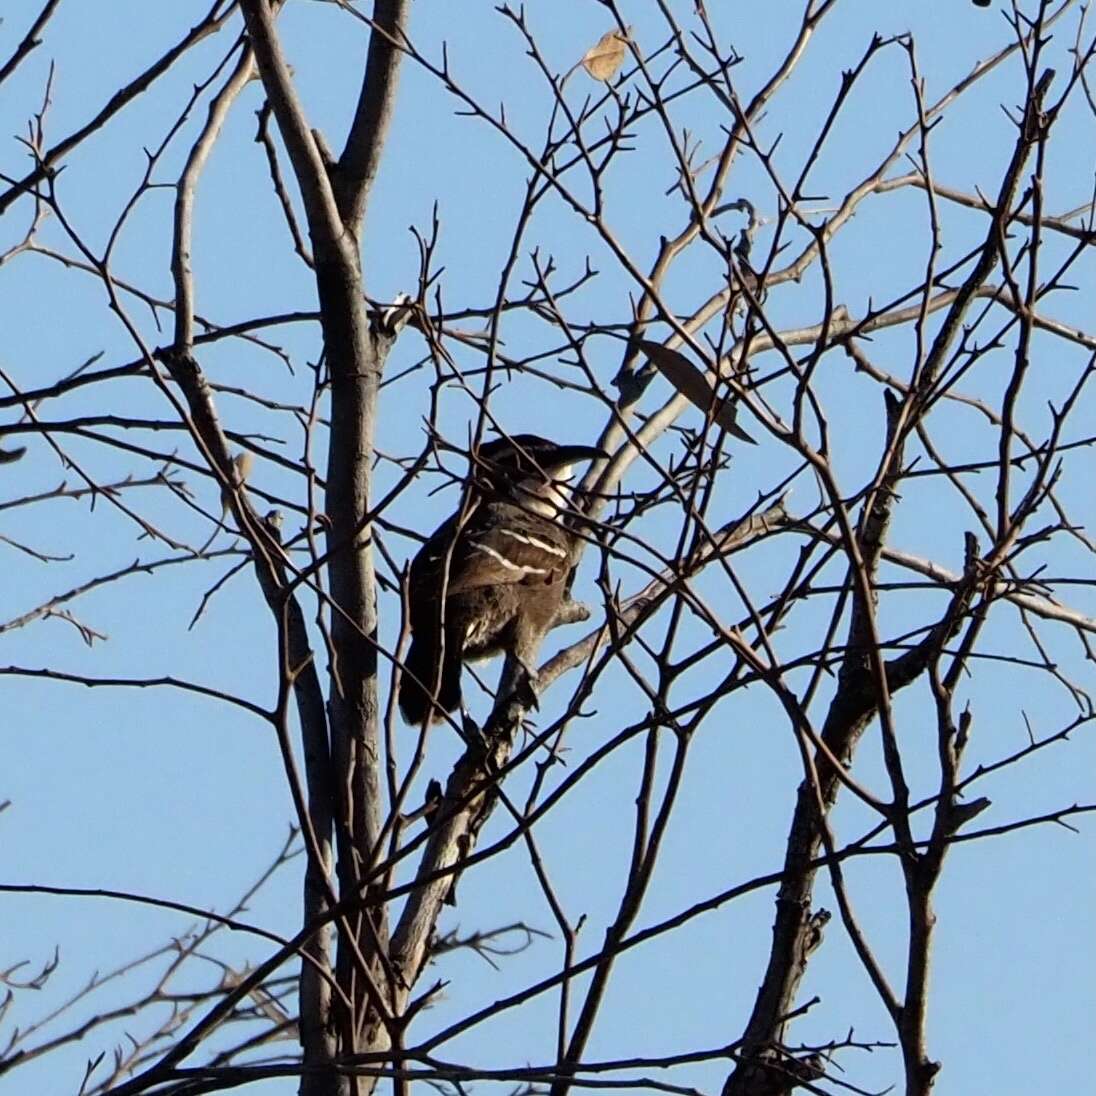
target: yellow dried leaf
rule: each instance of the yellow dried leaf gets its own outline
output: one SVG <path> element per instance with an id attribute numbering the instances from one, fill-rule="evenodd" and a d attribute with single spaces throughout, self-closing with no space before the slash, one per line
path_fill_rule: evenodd
<path id="1" fill-rule="evenodd" d="M 628 53 L 628 40 L 626 35 L 617 30 L 606 32 L 599 40 L 583 57 L 581 63 L 589 75 L 596 79 L 607 82 L 618 72 Z"/>

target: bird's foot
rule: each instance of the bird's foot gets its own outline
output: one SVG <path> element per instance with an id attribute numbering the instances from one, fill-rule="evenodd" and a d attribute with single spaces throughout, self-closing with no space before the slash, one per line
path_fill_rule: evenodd
<path id="1" fill-rule="evenodd" d="M 522 660 L 515 656 L 520 672 L 516 674 L 513 686 L 513 694 L 515 698 L 525 709 L 539 711 L 539 700 L 537 691 L 539 686 L 539 676 L 535 670 Z"/>
<path id="2" fill-rule="evenodd" d="M 536 678 L 523 675 L 515 685 L 514 698 L 527 710 L 539 710 L 539 701 L 536 689 Z"/>
<path id="3" fill-rule="evenodd" d="M 486 753 L 486 737 L 483 730 L 471 715 L 467 709 L 462 706 L 460 710 L 460 717 L 462 732 L 462 737 L 469 752 L 482 756 Z"/>

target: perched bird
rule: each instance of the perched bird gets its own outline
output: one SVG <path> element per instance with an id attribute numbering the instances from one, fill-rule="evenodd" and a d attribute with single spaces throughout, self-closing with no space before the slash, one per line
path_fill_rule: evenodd
<path id="1" fill-rule="evenodd" d="M 560 445 L 528 433 L 484 443 L 474 457 L 464 505 L 438 528 L 415 556 L 409 575 L 409 618 L 412 640 L 399 688 L 399 705 L 406 722 L 417 725 L 458 708 L 461 703 L 461 663 L 502 653 L 520 664 L 530 685 L 533 675 L 531 663 L 562 602 L 572 564 L 574 534 L 563 519 L 570 498 L 565 487 L 575 463 L 606 455 L 599 448 L 583 445 Z"/>

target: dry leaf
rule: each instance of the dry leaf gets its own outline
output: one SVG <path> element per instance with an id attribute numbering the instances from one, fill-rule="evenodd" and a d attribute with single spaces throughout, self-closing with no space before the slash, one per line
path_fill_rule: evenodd
<path id="1" fill-rule="evenodd" d="M 237 453 L 231 458 L 230 471 L 230 482 L 221 488 L 220 494 L 221 512 L 220 519 L 215 525 L 207 541 L 198 550 L 198 555 L 203 555 L 210 546 L 221 528 L 228 528 L 224 524 L 230 512 L 234 493 L 243 488 L 253 466 L 253 454 L 249 451 L 245 450 Z"/>
<path id="2" fill-rule="evenodd" d="M 253 454 L 249 451 L 245 450 L 236 454 L 232 459 L 232 475 L 233 485 L 238 488 L 243 486 L 253 466 Z M 221 489 L 222 522 L 228 513 L 231 505 L 232 489 L 226 486 Z"/>
<path id="3" fill-rule="evenodd" d="M 606 33 L 599 40 L 583 57 L 581 63 L 589 75 L 596 79 L 607 82 L 618 72 L 628 53 L 628 39 L 625 34 L 615 30 Z"/>
<path id="4" fill-rule="evenodd" d="M 253 454 L 249 451 L 245 450 L 236 454 L 233 459 L 233 468 L 235 481 L 240 484 L 244 483 L 248 477 L 253 466 L 254 461 Z"/>
<path id="5" fill-rule="evenodd" d="M 733 436 L 750 444 L 756 444 L 755 440 L 736 423 L 736 407 L 734 402 L 718 400 L 705 374 L 681 354 L 658 343 L 646 340 L 637 340 L 637 346 L 681 394 Z"/>

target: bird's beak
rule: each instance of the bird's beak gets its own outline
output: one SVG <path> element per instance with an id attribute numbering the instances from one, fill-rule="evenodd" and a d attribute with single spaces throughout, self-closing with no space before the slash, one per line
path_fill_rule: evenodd
<path id="1" fill-rule="evenodd" d="M 540 462 L 543 471 L 551 473 L 563 468 L 567 468 L 575 464 L 602 458 L 607 459 L 609 454 L 599 447 L 586 445 L 576 444 L 572 445 L 562 445 L 552 456 L 551 460 L 544 460 Z"/>

